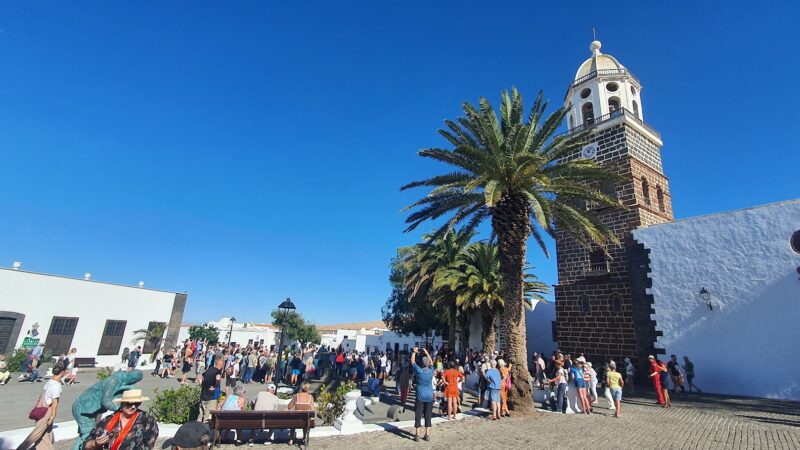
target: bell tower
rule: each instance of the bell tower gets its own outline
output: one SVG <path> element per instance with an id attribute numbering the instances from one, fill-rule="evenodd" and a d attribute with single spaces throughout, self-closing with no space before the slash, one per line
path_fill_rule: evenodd
<path id="1" fill-rule="evenodd" d="M 591 131 L 590 143 L 566 159 L 592 158 L 621 176 L 621 181 L 599 186 L 605 193 L 616 198 L 624 205 L 623 209 L 604 207 L 592 204 L 577 205 L 596 217 L 614 232 L 621 244 L 603 250 L 599 248 L 585 249 L 566 234 L 555 231 L 559 283 L 555 288 L 556 303 L 556 322 L 554 326 L 554 338 L 562 351 L 573 353 L 583 352 L 593 359 L 612 358 L 618 361 L 627 356 L 639 362 L 655 351 L 654 345 L 658 332 L 652 318 L 652 299 L 645 293 L 649 282 L 641 268 L 648 263 L 630 234 L 635 228 L 673 221 L 668 181 L 663 172 L 661 157 L 661 135 L 644 121 L 640 81 L 614 57 L 601 52 L 601 42 L 594 40 L 590 46 L 591 55 L 579 67 L 567 90 L 564 103 L 569 109 L 567 117 L 568 133 Z"/>

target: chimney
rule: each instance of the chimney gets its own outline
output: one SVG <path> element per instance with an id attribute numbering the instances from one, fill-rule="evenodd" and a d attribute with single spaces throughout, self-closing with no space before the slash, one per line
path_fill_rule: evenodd
<path id="1" fill-rule="evenodd" d="M 91 278 L 91 273 L 87 272 L 84 275 L 84 280 L 90 280 Z"/>
<path id="2" fill-rule="evenodd" d="M 15 270 L 20 270 L 22 263 L 18 261 L 14 261 L 12 265 L 14 271 Z"/>

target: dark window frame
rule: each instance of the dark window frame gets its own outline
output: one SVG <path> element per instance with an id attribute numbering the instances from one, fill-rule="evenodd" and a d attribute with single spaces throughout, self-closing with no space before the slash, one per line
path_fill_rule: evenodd
<path id="1" fill-rule="evenodd" d="M 125 331 L 127 327 L 127 320 L 119 320 L 107 319 L 105 325 L 98 349 L 97 354 L 99 356 L 118 355 L 120 351 L 121 346 Z"/>

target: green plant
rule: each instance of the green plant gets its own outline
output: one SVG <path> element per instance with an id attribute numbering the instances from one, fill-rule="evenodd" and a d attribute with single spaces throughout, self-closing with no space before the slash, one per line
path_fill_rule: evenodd
<path id="1" fill-rule="evenodd" d="M 214 325 L 208 326 L 203 325 L 201 326 L 189 326 L 189 338 L 193 340 L 205 339 L 208 345 L 213 345 L 219 342 L 219 331 Z"/>
<path id="2" fill-rule="evenodd" d="M 186 384 L 177 389 L 169 389 L 163 390 L 155 389 L 155 395 L 153 400 L 149 407 L 148 412 L 159 422 L 179 424 L 183 424 L 197 419 L 199 413 L 200 393 L 200 387 Z"/>
<path id="3" fill-rule="evenodd" d="M 319 417 L 323 419 L 324 424 L 332 424 L 336 418 L 340 416 L 344 410 L 345 402 L 345 395 L 349 392 L 357 389 L 355 382 L 351 381 L 347 381 L 339 384 L 336 390 L 332 393 L 324 384 L 320 390 L 317 401 L 317 409 Z"/>
<path id="4" fill-rule="evenodd" d="M 111 367 L 104 367 L 99 370 L 96 375 L 97 381 L 101 381 L 107 378 L 113 374 L 113 368 Z"/>
<path id="5" fill-rule="evenodd" d="M 15 350 L 14 352 L 7 357 L 7 369 L 11 372 L 17 372 L 21 371 L 23 363 L 28 355 L 24 349 L 20 348 Z"/>

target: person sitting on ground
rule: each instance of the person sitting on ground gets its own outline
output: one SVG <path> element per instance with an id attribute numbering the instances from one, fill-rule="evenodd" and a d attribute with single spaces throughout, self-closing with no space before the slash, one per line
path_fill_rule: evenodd
<path id="1" fill-rule="evenodd" d="M 315 400 L 313 396 L 310 392 L 310 385 L 307 383 L 302 383 L 300 392 L 299 392 L 293 396 L 288 406 L 288 410 L 293 411 L 314 411 Z M 289 445 L 293 445 L 294 441 L 296 438 L 296 434 L 295 430 L 292 430 L 290 436 Z M 308 436 L 303 436 L 304 441 Z"/>
<path id="2" fill-rule="evenodd" d="M 118 411 L 103 418 L 91 432 L 83 447 L 84 450 L 98 450 L 108 448 L 120 450 L 136 450 L 153 449 L 159 434 L 159 429 L 156 420 L 146 412 L 139 409 L 142 402 L 149 400 L 149 398 L 142 396 L 142 389 L 131 389 L 124 392 L 121 398 L 114 399 L 114 403 L 121 403 Z"/>
<path id="3" fill-rule="evenodd" d="M 202 423 L 193 421 L 183 424 L 176 432 L 174 437 L 165 441 L 161 448 L 170 448 L 173 450 L 207 450 L 211 439 L 211 431 L 207 425 Z"/>
<path id="4" fill-rule="evenodd" d="M 38 370 L 35 366 L 36 361 L 33 355 L 28 355 L 22 364 L 22 373 L 18 379 L 19 382 L 26 382 L 24 381 L 33 382 L 37 381 L 41 382 L 39 375 Z"/>

